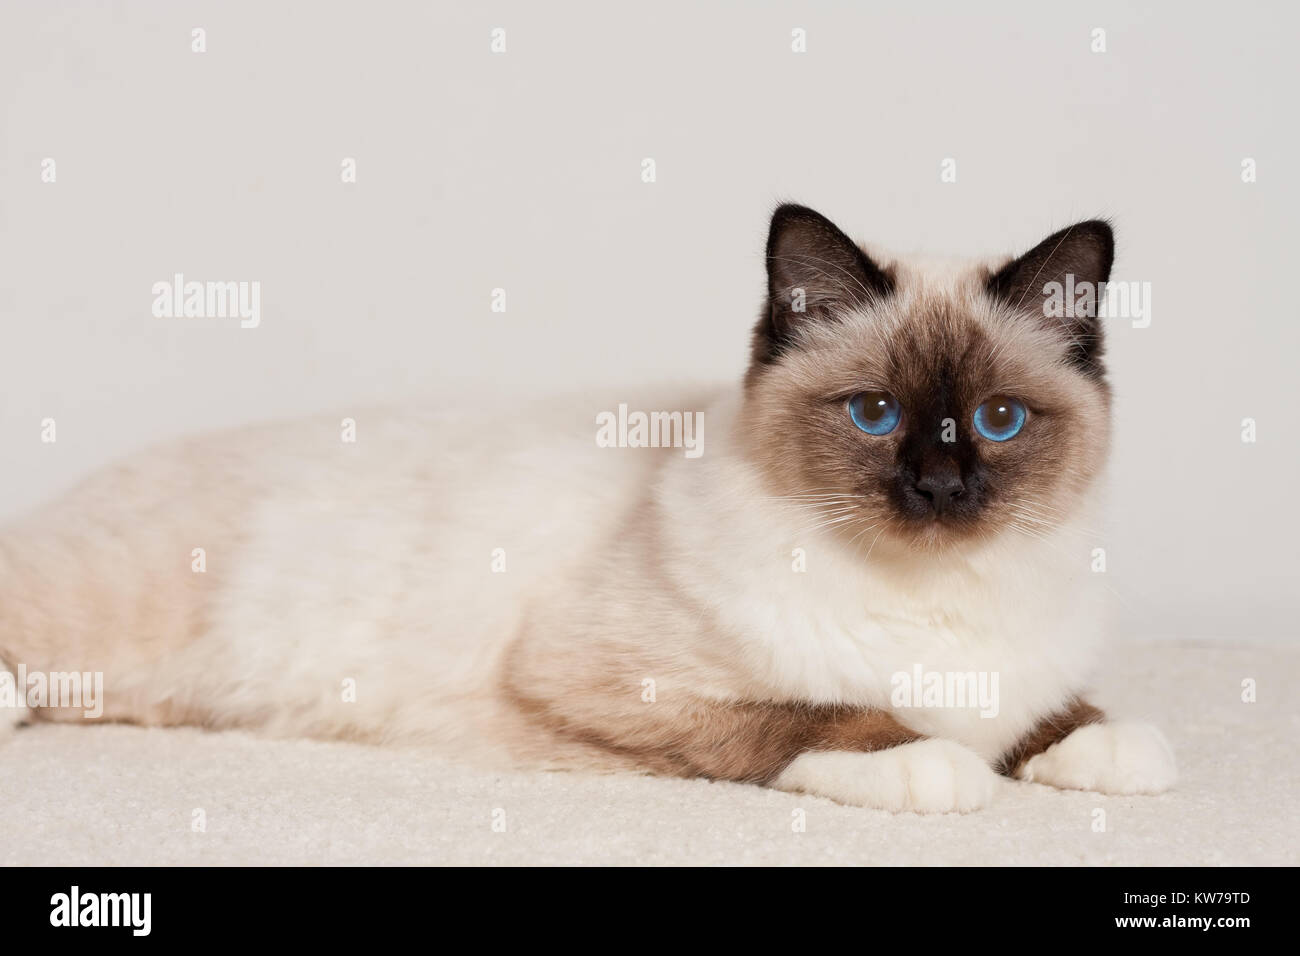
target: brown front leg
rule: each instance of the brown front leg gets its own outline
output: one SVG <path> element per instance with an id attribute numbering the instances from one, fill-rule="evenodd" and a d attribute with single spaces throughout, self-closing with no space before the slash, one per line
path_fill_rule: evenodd
<path id="1" fill-rule="evenodd" d="M 532 743 L 553 754 L 558 764 L 636 769 L 669 775 L 751 783 L 824 797 L 846 804 L 897 811 L 962 812 L 986 805 L 996 790 L 998 779 L 984 758 L 956 742 L 922 736 L 884 710 L 799 702 L 709 698 L 683 688 L 720 683 L 705 666 L 684 675 L 677 660 L 642 665 L 624 660 L 622 645 L 590 647 L 576 655 L 571 645 L 546 645 L 524 639 L 515 643 L 503 664 L 502 690 L 518 718 L 533 731 L 545 731 Z M 642 700 L 639 675 L 658 671 L 675 676 L 669 689 L 661 685 L 656 699 Z"/>
<path id="2" fill-rule="evenodd" d="M 1014 776 L 1017 770 L 1027 761 L 1063 740 L 1080 727 L 1090 724 L 1099 723 L 1105 719 L 1101 710 L 1076 697 L 1062 710 L 1040 721 L 1036 726 L 1001 757 L 996 766 L 997 771 L 1006 776 Z"/>
<path id="3" fill-rule="evenodd" d="M 662 702 L 646 705 L 637 710 L 612 707 L 605 713 L 579 717 L 559 701 L 541 699 L 512 688 L 514 703 L 562 739 L 596 747 L 647 770 L 662 774 L 764 784 L 772 782 L 797 756 L 810 751 L 878 751 L 921 739 L 884 711 L 821 705 L 766 702 L 712 702 L 696 698 L 679 705 Z"/>
<path id="4" fill-rule="evenodd" d="M 995 790 L 996 775 L 978 755 L 951 741 L 925 738 L 900 724 L 892 715 L 882 710 L 771 702 L 713 702 L 697 699 L 672 705 L 661 701 L 636 710 L 625 708 L 591 708 L 592 698 L 584 697 L 578 705 L 521 694 L 516 686 L 511 697 L 530 719 L 549 728 L 557 745 L 577 743 L 599 749 L 622 764 L 662 774 L 752 783 L 829 798 L 845 804 L 896 811 L 963 812 L 987 805 Z"/>
<path id="5" fill-rule="evenodd" d="M 1021 780 L 1068 790 L 1082 790 L 1113 794 L 1159 794 L 1174 786 L 1177 774 L 1175 756 L 1168 742 L 1156 727 L 1140 721 L 1104 721 L 1102 711 L 1076 698 L 1066 709 L 1042 722 L 1002 758 L 998 769 Z"/>
<path id="6" fill-rule="evenodd" d="M 820 705 L 781 703 L 745 702 L 730 704 L 701 704 L 679 715 L 666 727 L 661 728 L 662 736 L 650 744 L 648 755 L 656 756 L 679 775 L 764 784 L 771 784 L 796 757 L 808 752 L 835 751 L 870 752 L 896 747 L 920 739 L 919 735 L 902 726 L 888 713 L 878 710 Z"/>

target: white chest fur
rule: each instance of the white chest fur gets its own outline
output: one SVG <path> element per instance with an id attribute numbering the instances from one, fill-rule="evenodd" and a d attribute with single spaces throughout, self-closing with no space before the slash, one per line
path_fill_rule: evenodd
<path id="1" fill-rule="evenodd" d="M 1063 706 L 1082 686 L 1097 657 L 1106 625 L 1106 585 L 1090 571 L 1091 542 L 1076 526 L 1061 527 L 1054 535 L 1029 537 L 1009 532 L 970 554 L 924 555 L 847 546 L 806 514 L 766 499 L 754 471 L 723 453 L 709 462 L 676 465 L 663 487 L 664 511 L 671 514 L 675 580 L 693 599 L 717 610 L 718 640 L 730 644 L 717 655 L 734 661 L 750 691 L 784 699 L 887 708 L 914 731 L 959 741 L 989 759 L 995 759 L 1043 717 Z"/>

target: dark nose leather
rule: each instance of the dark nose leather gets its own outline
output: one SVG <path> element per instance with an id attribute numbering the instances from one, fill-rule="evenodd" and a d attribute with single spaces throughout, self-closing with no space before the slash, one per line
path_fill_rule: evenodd
<path id="1" fill-rule="evenodd" d="M 916 491 L 928 501 L 935 512 L 939 514 L 943 513 L 953 499 L 961 495 L 965 489 L 963 481 L 955 469 L 945 468 L 926 472 L 915 484 Z"/>

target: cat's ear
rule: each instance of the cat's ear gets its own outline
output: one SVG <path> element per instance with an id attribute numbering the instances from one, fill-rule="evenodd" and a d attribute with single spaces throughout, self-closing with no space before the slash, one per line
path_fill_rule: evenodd
<path id="1" fill-rule="evenodd" d="M 763 363 L 773 362 L 790 344 L 800 324 L 823 321 L 847 309 L 864 306 L 893 290 L 893 279 L 828 219 L 805 206 L 786 204 L 777 208 L 772 217 L 766 249 L 768 295 L 765 308 L 755 329 L 754 362 Z"/>
<path id="2" fill-rule="evenodd" d="M 1109 223 L 1091 219 L 1062 229 L 991 275 L 987 286 L 989 293 L 1006 304 L 1041 317 L 1046 326 L 1058 329 L 1070 339 L 1070 360 L 1090 373 L 1101 373 L 1102 330 L 1099 313 L 1114 257 L 1114 237 Z"/>

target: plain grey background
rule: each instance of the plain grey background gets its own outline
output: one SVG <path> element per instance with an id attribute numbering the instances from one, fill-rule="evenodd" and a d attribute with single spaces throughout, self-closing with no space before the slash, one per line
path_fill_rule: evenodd
<path id="1" fill-rule="evenodd" d="M 1108 572 L 1135 636 L 1293 640 L 1298 556 L 1296 402 L 1297 170 L 1295 8 L 1288 4 L 649 3 L 51 3 L 21 0 L 0 9 L 0 314 L 5 338 L 0 353 L 0 518 L 30 508 L 114 457 L 161 438 L 256 420 L 426 398 L 472 403 L 477 394 L 528 397 L 578 387 L 737 378 L 762 291 L 765 220 L 779 199 L 815 206 L 857 238 L 905 251 L 968 255 L 1020 252 L 1070 221 L 1105 214 L 1118 228 L 1117 279 L 1152 283 L 1151 327 L 1110 322 L 1110 358 L 1118 405 Z M 261 327 L 243 330 L 235 320 L 153 318 L 151 285 L 177 272 L 193 279 L 261 281 Z M 58 420 L 58 443 L 39 441 L 43 418 Z M 356 158 L 357 183 L 340 182 L 343 158 Z M 507 313 L 489 311 L 495 287 L 507 289 Z M 1257 419 L 1258 442 L 1241 442 L 1244 417 Z M 944 158 L 957 160 L 957 182 L 939 181 Z M 506 53 L 490 52 L 492 29 L 506 30 Z M 791 51 L 793 29 L 807 30 L 807 53 Z M 1242 183 L 1244 158 L 1256 160 L 1258 182 Z M 656 160 L 657 182 L 640 181 L 645 157 Z M 206 53 L 190 50 L 195 27 L 206 30 Z M 41 182 L 44 159 L 56 160 L 57 182 Z M 1107 52 L 1092 52 L 1094 28 L 1105 29 Z"/>

